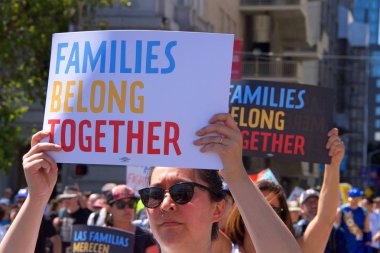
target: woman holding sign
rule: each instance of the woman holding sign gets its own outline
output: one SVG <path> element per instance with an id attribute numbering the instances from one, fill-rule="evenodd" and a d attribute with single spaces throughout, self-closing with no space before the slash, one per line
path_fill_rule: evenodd
<path id="1" fill-rule="evenodd" d="M 216 171 L 170 168 L 155 168 L 152 173 L 150 187 L 141 191 L 143 200 L 148 208 L 148 216 L 153 233 L 164 253 L 173 252 L 194 252 L 201 253 L 210 252 L 212 247 L 212 235 L 215 230 L 215 225 L 222 217 L 224 210 L 224 203 L 221 197 L 222 183 Z M 294 253 L 301 252 L 296 240 L 275 213 L 257 188 L 248 177 L 242 163 L 242 139 L 239 129 L 229 114 L 224 113 L 213 116 L 209 125 L 196 132 L 200 138 L 193 143 L 201 147 L 200 152 L 213 152 L 218 154 L 224 166 L 222 175 L 228 184 L 241 213 L 257 252 L 271 252 Z M 28 198 L 16 219 L 0 245 L 0 253 L 24 253 L 33 252 L 36 241 L 39 224 L 46 204 L 57 180 L 57 166 L 54 160 L 44 152 L 49 151 L 60 151 L 61 147 L 51 143 L 39 143 L 42 139 L 48 137 L 49 133 L 39 132 L 33 136 L 31 144 L 32 148 L 23 158 L 23 164 L 26 178 L 30 191 Z"/>
<path id="2" fill-rule="evenodd" d="M 338 129 L 334 128 L 328 134 L 329 138 L 326 147 L 329 151 L 331 158 L 331 164 L 326 164 L 324 178 L 318 204 L 317 214 L 307 226 L 303 236 L 299 237 L 297 240 L 303 252 L 307 253 L 324 252 L 336 215 L 336 211 L 339 205 L 339 167 L 344 155 L 345 147 L 338 135 Z M 294 233 L 286 201 L 285 194 L 281 187 L 273 182 L 266 180 L 257 182 L 257 185 L 273 209 L 283 221 L 291 232 Z M 244 224 L 240 215 L 239 210 L 235 207 L 230 216 L 227 225 L 227 234 L 234 243 L 241 251 L 250 253 L 259 252 L 254 241 L 253 244 L 246 232 Z"/>

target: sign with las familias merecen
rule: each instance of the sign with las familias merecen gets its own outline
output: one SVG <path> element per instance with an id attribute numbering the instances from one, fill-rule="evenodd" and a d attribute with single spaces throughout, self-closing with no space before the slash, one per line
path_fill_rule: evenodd
<path id="1" fill-rule="evenodd" d="M 230 113 L 240 128 L 243 139 L 243 156 L 270 157 L 277 158 L 294 159 L 302 161 L 321 163 L 330 163 L 330 159 L 326 148 L 326 144 L 328 139 L 327 133 L 333 127 L 333 91 L 328 88 L 299 84 L 252 80 L 235 80 L 230 86 Z"/>

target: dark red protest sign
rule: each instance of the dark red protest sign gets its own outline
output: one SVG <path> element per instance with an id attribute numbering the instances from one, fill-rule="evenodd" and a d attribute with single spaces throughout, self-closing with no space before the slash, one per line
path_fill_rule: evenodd
<path id="1" fill-rule="evenodd" d="M 241 39 L 236 39 L 234 40 L 233 53 L 232 64 L 231 79 L 241 79 L 242 75 L 242 44 L 243 44 Z"/>
<path id="2" fill-rule="evenodd" d="M 325 147 L 327 140 L 327 133 L 332 128 L 333 114 L 333 92 L 331 89 L 309 85 L 251 80 L 237 80 L 232 83 L 230 87 L 230 113 L 239 126 L 242 132 L 244 156 L 250 156 L 295 159 L 309 162 L 324 163 L 329 163 L 330 159 L 327 151 Z"/>

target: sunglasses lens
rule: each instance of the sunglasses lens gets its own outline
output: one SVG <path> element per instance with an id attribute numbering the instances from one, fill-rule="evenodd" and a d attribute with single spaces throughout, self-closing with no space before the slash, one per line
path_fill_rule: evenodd
<path id="1" fill-rule="evenodd" d="M 188 183 L 178 183 L 180 184 L 176 184 L 171 187 L 170 186 L 169 192 L 171 197 L 176 203 L 181 204 L 185 204 L 189 202 L 192 198 L 194 193 L 194 187 L 192 184 Z"/>
<path id="2" fill-rule="evenodd" d="M 272 207 L 277 214 L 278 215 L 280 216 L 282 212 L 282 208 L 278 207 L 276 207 L 272 206 Z"/>
<path id="3" fill-rule="evenodd" d="M 116 208 L 120 209 L 124 209 L 126 207 L 127 203 L 123 201 L 116 201 L 115 204 Z"/>
<path id="4" fill-rule="evenodd" d="M 129 209 L 134 209 L 136 206 L 136 201 L 132 200 L 128 200 L 130 201 L 116 201 L 115 204 L 116 208 L 120 209 L 124 209 L 126 207 L 131 208 Z"/>
<path id="5" fill-rule="evenodd" d="M 165 193 L 163 189 L 155 187 L 151 187 L 149 188 L 145 188 L 140 190 L 139 193 L 142 201 L 145 207 L 152 208 L 154 208 L 160 205 L 164 198 L 164 193 Z"/>

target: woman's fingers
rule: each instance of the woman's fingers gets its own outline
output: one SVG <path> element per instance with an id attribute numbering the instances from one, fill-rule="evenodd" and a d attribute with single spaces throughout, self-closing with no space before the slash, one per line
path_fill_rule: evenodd
<path id="1" fill-rule="evenodd" d="M 37 153 L 39 153 L 49 151 L 59 151 L 62 149 L 59 145 L 51 143 L 37 143 L 23 156 L 23 160 Z"/>
<path id="2" fill-rule="evenodd" d="M 49 171 L 51 168 L 52 164 L 50 163 L 46 160 L 41 158 L 42 159 L 36 159 L 29 162 L 24 166 L 26 173 L 31 173 L 40 172 L 38 171 L 42 168 Z"/>
<path id="3" fill-rule="evenodd" d="M 236 130 L 240 130 L 239 129 L 236 123 L 230 115 L 229 113 L 219 113 L 221 114 L 217 114 L 212 117 L 209 122 L 210 124 L 214 124 L 218 122 L 223 122 L 226 126 Z"/>
<path id="4" fill-rule="evenodd" d="M 329 138 L 327 144 L 326 143 L 326 148 L 329 149 L 329 156 L 334 157 L 340 155 L 342 155 L 344 152 L 345 147 L 343 142 L 339 136 L 339 132 L 337 128 L 332 128 L 328 133 Z"/>
<path id="5" fill-rule="evenodd" d="M 31 143 L 31 147 L 32 147 L 39 143 L 41 140 L 46 138 L 50 136 L 50 132 L 40 131 L 36 133 L 32 136 Z"/>
<path id="6" fill-rule="evenodd" d="M 49 164 L 48 168 L 56 166 L 56 162 L 48 155 L 44 153 L 36 153 L 38 154 L 33 154 L 33 155 L 25 159 L 24 158 L 23 165 L 25 169 L 33 169 L 36 163 L 35 161 L 37 161 L 37 165 L 39 160 L 39 163 L 41 163 L 41 165 L 40 167 L 47 167 L 42 165 L 45 165 L 45 163 Z M 37 169 L 39 169 L 38 167 Z"/>

